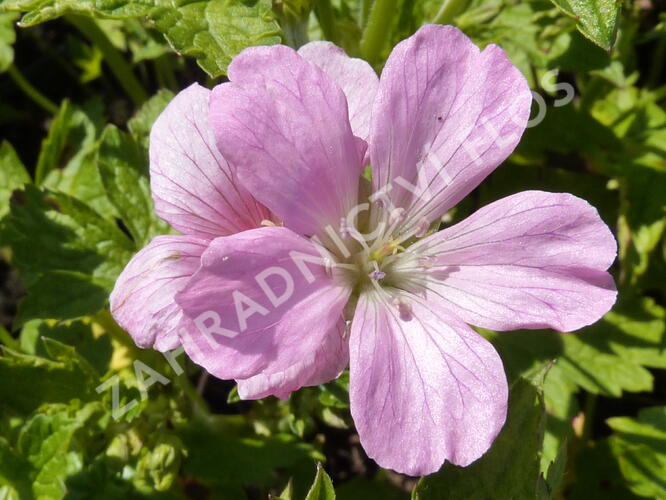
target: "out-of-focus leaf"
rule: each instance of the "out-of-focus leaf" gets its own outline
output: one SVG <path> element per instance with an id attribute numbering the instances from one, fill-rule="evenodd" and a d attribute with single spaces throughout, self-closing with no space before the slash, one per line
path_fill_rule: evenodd
<path id="1" fill-rule="evenodd" d="M 14 13 L 0 12 L 0 73 L 5 72 L 10 67 L 13 62 L 14 56 L 13 44 L 16 38 L 14 28 L 15 22 L 18 16 Z"/>
<path id="2" fill-rule="evenodd" d="M 55 271 L 73 271 L 87 274 L 110 291 L 117 276 L 135 251 L 133 243 L 112 223 L 78 200 L 63 194 L 42 191 L 28 184 L 24 190 L 15 192 L 10 213 L 6 218 L 5 237 L 13 252 L 12 264 L 18 269 L 25 284 L 29 287 L 44 273 Z"/>
<path id="3" fill-rule="evenodd" d="M 0 380 L 13 382 L 0 384 L 0 405 L 13 413 L 28 414 L 44 403 L 66 403 L 74 399 L 84 400 L 95 397 L 94 387 L 98 384 L 94 369 L 69 346 L 47 339 L 50 356 L 46 358 L 18 353 L 5 348 L 0 359 Z"/>
<path id="4" fill-rule="evenodd" d="M 113 351 L 109 335 L 104 335 L 89 321 L 71 321 L 66 323 L 40 320 L 33 320 L 25 323 L 20 334 L 20 347 L 25 353 L 44 357 L 48 355 L 44 345 L 44 338 L 53 339 L 76 348 L 77 352 L 89 362 L 100 375 L 107 372 Z"/>
<path id="5" fill-rule="evenodd" d="M 413 492 L 413 500 L 480 498 L 501 498 L 532 499 L 537 497 L 537 488 L 540 475 L 540 451 L 542 446 L 545 411 L 542 397 L 543 387 L 535 385 L 526 379 L 520 378 L 513 383 L 510 391 L 508 416 L 506 424 L 488 452 L 477 461 L 467 467 L 458 467 L 447 462 L 439 472 L 421 479 Z"/>
<path id="6" fill-rule="evenodd" d="M 150 449 L 144 448 L 142 451 L 142 455 L 137 464 L 136 476 L 134 481 L 138 486 L 139 491 L 144 491 L 147 493 L 154 491 L 168 491 L 178 474 L 184 450 L 183 445 L 179 438 L 170 434 L 161 434 L 155 443 Z"/>
<path id="7" fill-rule="evenodd" d="M 137 113 L 128 121 L 128 128 L 134 138 L 142 144 L 147 150 L 150 131 L 153 124 L 159 115 L 173 98 L 175 94 L 169 90 L 162 89 L 144 103 Z"/>
<path id="8" fill-rule="evenodd" d="M 12 192 L 17 189 L 30 182 L 30 177 L 11 144 L 4 140 L 0 146 L 0 219 L 9 211 L 9 202 Z"/>
<path id="9" fill-rule="evenodd" d="M 287 485 L 282 491 L 279 496 L 275 498 L 271 497 L 270 496 L 269 500 L 293 500 L 293 483 L 292 479 L 290 479 Z"/>
<path id="10" fill-rule="evenodd" d="M 31 488 L 30 471 L 30 463 L 23 457 L 19 455 L 6 439 L 0 437 L 0 498 L 8 500 L 18 500 L 29 497 Z"/>
<path id="11" fill-rule="evenodd" d="M 241 401 L 242 401 L 238 392 L 238 386 L 234 384 L 234 387 L 230 390 L 228 395 L 227 398 L 227 403 L 230 404 L 237 403 Z"/>
<path id="12" fill-rule="evenodd" d="M 150 192 L 149 182 L 146 174 L 148 159 L 144 148 L 130 135 L 122 132 L 110 124 L 103 134 L 99 150 L 98 168 L 109 199 L 113 204 L 133 237 L 138 248 L 145 246 L 154 236 L 167 232 L 168 226 L 156 217 Z"/>
<path id="13" fill-rule="evenodd" d="M 69 271 L 50 271 L 43 274 L 32 284 L 26 297 L 20 302 L 14 325 L 21 325 L 30 319 L 47 319 L 70 320 L 94 314 L 99 311 L 105 306 L 108 296 L 108 291 L 87 274 Z"/>
<path id="14" fill-rule="evenodd" d="M 319 462 L 317 465 L 317 472 L 313 483 L 305 499 L 306 500 L 335 500 L 336 496 L 332 482 L 330 478 Z"/>
<path id="15" fill-rule="evenodd" d="M 596 44 L 608 51 L 610 51 L 615 40 L 617 20 L 621 6 L 621 2 L 614 0 L 551 0 L 564 12 L 577 20 L 577 26 L 580 32 Z"/>
<path id="16" fill-rule="evenodd" d="M 101 50 L 95 45 L 89 45 L 78 38 L 70 35 L 67 39 L 69 50 L 73 62 L 81 71 L 80 81 L 84 84 L 100 77 L 102 73 L 102 69 L 103 55 Z"/>
<path id="17" fill-rule="evenodd" d="M 328 40 L 343 48 L 352 58 L 360 55 L 359 43 L 363 35 L 361 23 L 367 20 L 367 15 L 369 11 L 365 13 L 365 19 L 361 11 L 361 2 L 357 0 L 336 2 L 320 1 L 314 1 L 314 11 L 319 23 L 309 23 L 308 35 L 311 40 Z"/>
<path id="18" fill-rule="evenodd" d="M 381 481 L 379 477 L 376 477 L 371 480 L 361 477 L 356 477 L 339 485 L 336 489 L 337 496 L 342 500 L 364 500 L 372 498 L 380 498 L 383 500 L 408 500 L 409 494 L 393 486 L 386 480 Z"/>
<path id="19" fill-rule="evenodd" d="M 122 27 L 124 32 L 127 45 L 132 54 L 132 61 L 136 63 L 146 60 L 153 60 L 165 55 L 173 52 L 168 43 L 158 31 L 148 29 L 140 19 L 127 19 L 122 22 Z"/>
<path id="20" fill-rule="evenodd" d="M 548 53 L 548 67 L 558 71 L 558 72 L 575 71 L 579 74 L 586 71 L 595 71 L 599 74 L 608 75 L 608 78 L 617 78 L 617 73 L 616 66 L 622 64 L 617 61 L 611 64 L 611 55 L 596 45 L 588 41 L 579 31 L 564 30 L 552 41 L 552 45 Z M 615 63 L 612 69 L 608 68 Z M 554 110 L 550 109 L 549 113 Z"/>
<path id="21" fill-rule="evenodd" d="M 634 493 L 642 497 L 657 498 L 666 497 L 666 478 L 664 474 L 666 470 L 666 406 L 644 409 L 640 411 L 637 419 L 626 417 L 614 417 L 607 420 L 608 425 L 615 431 L 615 435 L 609 439 L 610 447 L 618 461 L 620 469 L 629 486 Z"/>
<path id="22" fill-rule="evenodd" d="M 567 496 L 567 500 L 586 500 L 595 499 L 624 500 L 636 500 L 641 499 L 628 489 L 627 481 L 623 477 L 616 460 L 607 440 L 602 440 L 583 449 L 576 458 L 573 469 L 576 475 L 575 481 L 571 482 Z"/>
<path id="23" fill-rule="evenodd" d="M 274 470 L 278 468 L 292 470 L 302 467 L 309 472 L 313 459 L 322 460 L 323 456 L 315 451 L 311 444 L 302 442 L 291 435 L 281 434 L 266 437 L 258 436 L 245 426 L 242 420 L 228 416 L 218 416 L 206 426 L 196 423 L 180 431 L 179 435 L 188 451 L 188 457 L 183 464 L 184 473 L 226 492 L 234 499 L 232 492 L 244 485 L 269 483 L 274 476 Z M 224 474 L 219 473 L 224 469 Z"/>

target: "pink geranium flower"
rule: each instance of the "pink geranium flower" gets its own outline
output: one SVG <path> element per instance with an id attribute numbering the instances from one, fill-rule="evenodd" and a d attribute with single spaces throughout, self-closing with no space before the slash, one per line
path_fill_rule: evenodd
<path id="1" fill-rule="evenodd" d="M 112 313 L 140 345 L 166 350 L 181 343 L 192 359 L 218 378 L 237 380 L 241 398 L 285 397 L 298 388 L 330 381 L 349 365 L 351 412 L 364 449 L 382 466 L 413 475 L 433 473 L 447 460 L 459 465 L 469 465 L 487 450 L 505 422 L 508 387 L 502 363 L 493 346 L 466 324 L 497 330 L 546 327 L 569 332 L 598 320 L 614 303 L 617 291 L 607 270 L 617 254 L 614 238 L 593 207 L 572 195 L 533 191 L 520 193 L 490 204 L 454 226 L 432 233 L 443 215 L 472 190 L 513 151 L 527 123 L 532 96 L 526 82 L 501 49 L 491 45 L 482 52 L 456 28 L 428 25 L 394 48 L 379 80 L 366 62 L 350 58 L 331 43 L 313 42 L 296 51 L 284 46 L 247 48 L 229 66 L 229 81 L 209 92 L 195 85 L 178 95 L 156 122 L 151 135 L 151 178 L 157 213 L 184 235 L 158 237 L 134 257 L 119 279 L 111 298 Z M 369 163 L 372 181 L 361 175 Z"/>

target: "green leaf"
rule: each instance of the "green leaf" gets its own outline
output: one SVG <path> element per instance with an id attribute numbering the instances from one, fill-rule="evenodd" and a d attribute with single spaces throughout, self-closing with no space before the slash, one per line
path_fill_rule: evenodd
<path id="1" fill-rule="evenodd" d="M 231 491 L 244 485 L 269 483 L 275 476 L 275 469 L 286 469 L 290 471 L 299 466 L 306 470 L 310 470 L 313 458 L 319 460 L 323 459 L 322 455 L 316 452 L 311 444 L 299 441 L 293 435 L 277 434 L 270 436 L 259 436 L 246 426 L 242 419 L 230 416 L 216 416 L 206 423 L 198 422 L 180 430 L 179 435 L 188 451 L 188 457 L 183 464 L 183 472 L 187 475 L 216 486 Z"/>
<path id="2" fill-rule="evenodd" d="M 56 271 L 72 271 L 86 274 L 110 291 L 118 275 L 135 251 L 133 243 L 112 222 L 102 218 L 99 214 L 80 201 L 64 194 L 40 190 L 29 184 L 24 190 L 15 192 L 10 213 L 6 218 L 5 237 L 13 252 L 12 263 L 19 271 L 24 282 L 29 288 L 44 273 Z"/>
<path id="3" fill-rule="evenodd" d="M 336 497 L 334 488 L 330 478 L 319 462 L 317 465 L 317 472 L 313 483 L 305 499 L 306 500 L 335 500 Z"/>
<path id="4" fill-rule="evenodd" d="M 662 346 L 666 338 L 666 311 L 650 299 L 633 299 L 628 296 L 599 322 L 572 335 L 564 335 L 550 331 L 504 332 L 492 336 L 503 359 L 510 380 L 541 366 L 545 362 L 554 362 L 545 380 L 544 398 L 548 412 L 547 426 L 542 459 L 542 471 L 546 474 L 552 462 L 556 461 L 563 443 L 571 433 L 570 421 L 579 411 L 575 396 L 582 389 L 592 393 L 612 397 L 620 397 L 624 391 L 638 392 L 652 390 L 653 377 L 647 368 L 661 368 L 665 366 L 666 356 Z"/>
<path id="5" fill-rule="evenodd" d="M 19 340 L 21 349 L 24 353 L 43 357 L 47 355 L 44 339 L 52 339 L 71 346 L 76 347 L 78 353 L 92 365 L 97 373 L 103 374 L 107 372 L 113 353 L 113 349 L 110 336 L 96 334 L 91 323 L 87 321 L 72 321 L 56 324 L 52 321 L 33 320 L 26 322 L 22 329 Z"/>
<path id="6" fill-rule="evenodd" d="M 622 2 L 615 0 L 552 0 L 563 12 L 577 20 L 577 28 L 582 34 L 604 49 L 610 51 L 614 43 L 616 34 L 618 18 Z"/>
<path id="7" fill-rule="evenodd" d="M 567 461 L 567 440 L 563 439 L 553 461 L 549 461 L 544 476 L 544 466 L 546 450 L 547 445 L 546 440 L 547 435 L 545 435 L 541 464 L 542 475 L 539 481 L 539 497 L 545 499 L 549 499 L 554 497 L 566 471 Z"/>
<path id="8" fill-rule="evenodd" d="M 622 473 L 630 488 L 635 494 L 645 497 L 656 498 L 666 497 L 666 480 L 664 474 L 666 470 L 666 406 L 644 409 L 640 411 L 637 419 L 626 417 L 615 417 L 607 420 L 608 425 L 615 431 L 615 435 L 609 439 L 610 447 L 618 462 Z"/>
<path id="9" fill-rule="evenodd" d="M 32 26 L 70 13 L 87 16 L 117 19 L 146 16 L 156 29 L 162 33 L 173 48 L 180 54 L 195 57 L 200 65 L 210 76 L 215 77 L 225 74 L 227 66 L 233 57 L 245 48 L 254 45 L 267 45 L 279 43 L 281 30 L 273 14 L 271 0 L 193 0 L 184 2 L 175 0 L 2 0 L 0 8 L 9 11 L 27 12 L 20 21 L 22 27 Z"/>
<path id="10" fill-rule="evenodd" d="M 537 498 L 537 487 L 540 476 L 540 457 L 545 419 L 545 410 L 542 398 L 542 387 L 538 387 L 526 379 L 520 378 L 511 386 L 507 422 L 489 451 L 477 461 L 467 467 L 459 467 L 447 462 L 439 472 L 421 479 L 413 492 L 413 500 L 445 499 L 457 500 L 471 498 L 532 499 Z"/>
<path id="11" fill-rule="evenodd" d="M 8 500 L 18 500 L 29 497 L 31 488 L 30 470 L 31 468 L 30 463 L 23 457 L 17 453 L 6 439 L 0 437 L 0 498 Z"/>
<path id="12" fill-rule="evenodd" d="M 17 189 L 30 182 L 30 177 L 11 144 L 4 140 L 0 146 L 0 219 L 9 212 L 9 202 L 12 192 Z"/>
<path id="13" fill-rule="evenodd" d="M 13 382 L 0 384 L 0 406 L 20 414 L 30 413 L 44 403 L 66 403 L 74 399 L 86 400 L 96 398 L 95 388 L 98 381 L 96 374 L 89 364 L 79 356 L 73 348 L 48 338 L 47 348 L 51 352 L 48 358 L 22 354 L 5 348 L 0 359 L 0 380 Z"/>
<path id="14" fill-rule="evenodd" d="M 18 326 L 31 319 L 47 319 L 72 320 L 94 314 L 104 308 L 108 295 L 106 288 L 96 282 L 89 275 L 70 271 L 49 271 L 39 277 L 36 282 L 32 284 L 26 297 L 20 302 L 14 324 Z"/>
<path id="15" fill-rule="evenodd" d="M 109 125 L 103 134 L 99 152 L 98 168 L 109 199 L 118 212 L 135 241 L 138 248 L 145 246 L 154 236 L 167 232 L 168 226 L 156 217 L 150 192 L 149 182 L 146 173 L 148 161 L 145 149 L 131 136 L 120 131 L 114 125 Z"/>
<path id="16" fill-rule="evenodd" d="M 102 52 L 97 46 L 88 44 L 79 38 L 71 35 L 67 37 L 67 43 L 72 61 L 81 71 L 80 82 L 85 83 L 92 81 L 102 76 L 102 65 L 104 57 Z"/>
<path id="17" fill-rule="evenodd" d="M 578 331 L 575 335 L 565 335 L 547 331 L 529 332 L 509 332 L 496 335 L 495 340 L 511 376 L 515 376 L 548 360 L 557 360 L 546 378 L 560 377 L 592 393 L 615 397 L 620 397 L 623 391 L 639 392 L 652 389 L 652 377 L 645 367 L 666 368 L 666 354 L 663 350 L 663 343 L 666 338 L 666 311 L 652 300 L 627 297 L 598 323 Z"/>
<path id="18" fill-rule="evenodd" d="M 49 172 L 59 167 L 61 160 L 61 156 L 65 148 L 73 119 L 74 108 L 70 104 L 69 100 L 65 99 L 62 103 L 58 112 L 54 117 L 50 125 L 47 137 L 43 140 L 35 171 L 35 183 L 40 186 Z"/>
<path id="19" fill-rule="evenodd" d="M 18 438 L 17 449 L 20 454 L 26 458 L 31 465 L 32 489 L 36 499 L 59 499 L 64 497 L 68 490 L 65 481 L 67 477 L 81 471 L 83 458 L 80 451 L 73 450 L 72 443 L 75 434 L 98 409 L 98 405 L 92 404 L 81 409 L 72 415 L 66 406 L 60 412 L 52 414 L 38 414 L 31 418 L 22 429 Z"/>
<path id="20" fill-rule="evenodd" d="M 227 398 L 227 403 L 230 404 L 238 403 L 238 402 L 242 401 L 238 392 L 238 386 L 234 384 L 234 387 L 230 390 L 228 395 Z"/>
<path id="21" fill-rule="evenodd" d="M 196 57 L 199 64 L 211 77 L 217 77 L 225 74 L 227 66 L 234 56 L 247 47 L 257 45 L 270 45 L 280 42 L 280 29 L 272 14 L 270 0 L 221 0 L 184 2 L 179 5 L 170 0 L 157 0 L 155 9 L 151 11 L 150 16 L 157 29 L 161 31 L 174 49 L 180 54 Z"/>
<path id="22" fill-rule="evenodd" d="M 43 141 L 36 169 L 36 184 L 65 193 L 82 201 L 110 219 L 115 215 L 115 210 L 107 198 L 96 165 L 97 144 L 104 118 L 101 100 L 90 101 L 84 108 L 73 107 L 66 99 L 50 124 L 48 136 Z"/>
<path id="23" fill-rule="evenodd" d="M 279 496 L 275 498 L 271 497 L 270 496 L 269 500 L 293 500 L 293 481 L 294 480 L 290 479 L 287 484 L 287 485 L 282 491 Z"/>
<path id="24" fill-rule="evenodd" d="M 143 145 L 145 149 L 148 149 L 149 134 L 153 124 L 159 115 L 173 98 L 175 94 L 169 90 L 162 89 L 144 103 L 137 113 L 129 120 L 127 125 L 130 132 L 135 139 Z"/>
<path id="25" fill-rule="evenodd" d="M 3 0 L 0 4 L 0 8 L 9 11 L 26 12 L 19 24 L 23 27 L 28 27 L 54 19 L 69 13 L 92 16 L 100 16 L 110 18 L 125 18 L 146 15 L 153 5 L 153 0 Z"/>
<path id="26" fill-rule="evenodd" d="M 0 73 L 4 72 L 12 65 L 14 58 L 14 52 L 13 47 L 16 37 L 14 27 L 14 25 L 18 16 L 13 13 L 0 12 Z"/>
<path id="27" fill-rule="evenodd" d="M 138 489 L 147 493 L 154 491 L 168 491 L 178 474 L 184 452 L 183 445 L 179 438 L 170 434 L 161 434 L 154 445 L 149 449 L 143 448 L 141 457 L 138 462 L 134 481 Z"/>

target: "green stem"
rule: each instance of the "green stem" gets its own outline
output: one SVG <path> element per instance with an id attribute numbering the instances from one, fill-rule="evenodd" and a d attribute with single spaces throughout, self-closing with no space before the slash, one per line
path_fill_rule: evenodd
<path id="1" fill-rule="evenodd" d="M 126 62 L 122 55 L 113 45 L 106 35 L 93 20 L 78 16 L 68 16 L 67 21 L 80 31 L 86 38 L 100 49 L 107 64 L 118 81 L 137 107 L 149 98 L 147 93 L 133 72 L 130 64 Z"/>
<path id="2" fill-rule="evenodd" d="M 332 6 L 330 0 L 318 0 L 314 6 L 314 11 L 319 23 L 325 38 L 334 43 L 338 43 L 337 36 L 337 32 L 335 26 L 335 18 Z"/>
<path id="3" fill-rule="evenodd" d="M 16 66 L 11 65 L 7 71 L 8 74 L 16 84 L 31 100 L 51 114 L 54 114 L 58 112 L 58 106 L 36 89 L 23 75 Z"/>
<path id="4" fill-rule="evenodd" d="M 362 0 L 359 13 L 360 25 L 362 29 L 365 29 L 369 17 L 370 11 L 372 4 L 372 0 Z"/>
<path id="5" fill-rule="evenodd" d="M 361 53 L 364 58 L 371 63 L 377 62 L 390 34 L 390 29 L 392 18 L 397 8 L 398 0 L 375 0 L 370 13 L 360 44 Z"/>
<path id="6" fill-rule="evenodd" d="M 22 350 L 19 344 L 4 327 L 0 324 L 0 341 L 4 344 L 11 349 L 16 351 L 21 352 Z"/>
<path id="7" fill-rule="evenodd" d="M 454 18 L 463 11 L 467 4 L 467 0 L 444 0 L 439 10 L 431 22 L 434 24 L 451 24 Z"/>

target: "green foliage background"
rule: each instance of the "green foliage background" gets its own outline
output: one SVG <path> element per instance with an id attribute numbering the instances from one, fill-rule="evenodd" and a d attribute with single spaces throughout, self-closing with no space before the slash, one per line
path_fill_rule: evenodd
<path id="1" fill-rule="evenodd" d="M 214 498 L 349 499 L 607 499 L 666 498 L 666 69 L 666 3 L 661 0 L 529 0 L 17 0 L 0 0 L 0 301 L 0 499 Z M 298 45 L 313 39 L 331 39 L 351 55 L 367 58 L 379 71 L 392 47 L 427 22 L 457 25 L 481 46 L 494 42 L 505 49 L 546 105 L 544 121 L 528 129 L 516 152 L 452 213 L 455 221 L 490 201 L 526 189 L 573 192 L 594 204 L 617 236 L 620 256 L 612 269 L 620 290 L 618 304 L 603 320 L 572 335 L 545 332 L 485 333 L 501 352 L 511 384 L 509 420 L 489 453 L 466 469 L 445 465 L 440 472 L 418 481 L 378 468 L 362 453 L 349 413 L 346 375 L 328 385 L 300 390 L 287 401 L 239 402 L 233 384 L 210 379 L 181 355 L 171 362 L 157 353 L 138 349 L 107 313 L 108 294 L 125 263 L 154 236 L 172 231 L 153 214 L 147 175 L 147 144 L 151 124 L 175 92 L 196 80 L 211 87 L 222 79 L 231 58 L 246 46 L 279 43 Z M 126 410 L 118 420 L 112 413 L 113 398 Z M 571 84 L 576 94 L 569 102 L 561 83 Z"/>

